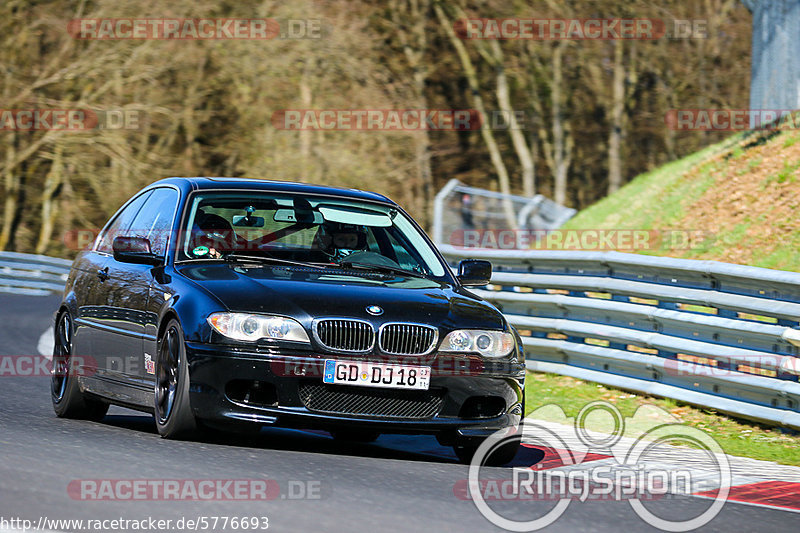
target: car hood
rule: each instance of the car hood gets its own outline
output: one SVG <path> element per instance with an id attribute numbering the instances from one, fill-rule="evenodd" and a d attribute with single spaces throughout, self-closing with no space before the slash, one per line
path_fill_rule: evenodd
<path id="1" fill-rule="evenodd" d="M 505 329 L 505 320 L 496 308 L 466 290 L 433 280 L 391 275 L 348 274 L 335 270 L 322 272 L 311 268 L 275 266 L 269 265 L 253 267 L 207 264 L 180 266 L 179 272 L 210 293 L 231 311 L 282 315 L 294 317 L 307 324 L 311 319 L 325 317 L 358 318 L 372 321 L 376 324 L 395 321 L 425 323 L 449 330 L 468 328 Z M 369 315 L 367 306 L 380 306 L 384 312 L 379 316 Z"/>

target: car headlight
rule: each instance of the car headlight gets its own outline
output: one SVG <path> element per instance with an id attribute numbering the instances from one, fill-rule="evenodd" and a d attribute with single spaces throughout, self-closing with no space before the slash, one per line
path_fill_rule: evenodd
<path id="1" fill-rule="evenodd" d="M 514 349 L 514 338 L 512 334 L 506 332 L 487 330 L 457 330 L 448 334 L 444 339 L 440 347 L 440 351 L 449 352 L 466 352 L 477 353 L 485 357 L 502 357 L 507 355 Z"/>
<path id="2" fill-rule="evenodd" d="M 224 312 L 211 314 L 207 319 L 209 324 L 218 332 L 224 336 L 233 339 L 245 341 L 254 341 L 265 338 L 269 339 L 293 341 L 310 343 L 308 336 L 302 325 L 295 320 L 286 317 L 240 313 L 229 313 Z"/>

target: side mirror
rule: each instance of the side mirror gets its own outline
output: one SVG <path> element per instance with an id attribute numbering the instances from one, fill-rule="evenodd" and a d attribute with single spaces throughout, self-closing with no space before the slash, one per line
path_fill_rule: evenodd
<path id="1" fill-rule="evenodd" d="M 487 285 L 490 281 L 492 273 L 492 265 L 489 261 L 468 259 L 459 262 L 458 269 L 458 273 L 457 278 L 463 286 L 474 287 Z"/>
<path id="2" fill-rule="evenodd" d="M 163 259 L 152 252 L 150 243 L 148 239 L 140 237 L 133 237 L 119 236 L 114 239 L 112 245 L 114 259 L 120 262 L 126 263 L 139 264 L 158 266 L 163 263 Z"/>

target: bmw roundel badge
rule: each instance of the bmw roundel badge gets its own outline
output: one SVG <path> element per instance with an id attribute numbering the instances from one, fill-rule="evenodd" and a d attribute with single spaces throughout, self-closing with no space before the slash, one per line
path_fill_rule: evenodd
<path id="1" fill-rule="evenodd" d="M 375 305 L 371 305 L 366 307 L 366 309 L 369 314 L 377 316 L 383 314 L 383 309 L 379 306 Z"/>

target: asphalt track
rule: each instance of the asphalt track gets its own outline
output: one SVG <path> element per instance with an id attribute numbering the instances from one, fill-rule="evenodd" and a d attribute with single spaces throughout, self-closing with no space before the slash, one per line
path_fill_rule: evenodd
<path id="1" fill-rule="evenodd" d="M 472 501 L 458 498 L 453 491 L 456 483 L 467 478 L 468 467 L 458 464 L 451 452 L 429 437 L 383 436 L 373 445 L 343 444 L 330 438 L 326 433 L 265 429 L 255 437 L 226 436 L 195 442 L 165 441 L 158 437 L 151 417 L 114 407 L 102 423 L 56 419 L 50 404 L 48 377 L 0 377 L 0 382 L 0 521 L 17 518 L 39 523 L 40 519 L 196 519 L 200 517 L 268 517 L 270 531 L 346 531 L 350 532 L 417 531 L 481 532 L 499 530 L 479 513 Z M 250 479 L 265 478 L 277 481 L 282 494 L 269 501 L 84 501 L 67 492 L 71 481 L 89 479 Z M 40 335 L 49 325 L 59 298 L 0 294 L 0 356 L 34 355 Z M 625 501 L 596 502 L 572 502 L 566 512 L 547 531 L 657 531 L 639 518 Z M 790 512 L 727 502 L 719 515 L 702 530 L 715 531 L 797 531 L 798 515 Z M 700 514 L 709 505 L 707 500 L 690 497 L 648 503 L 651 510 L 672 519 Z M 502 502 L 492 506 L 505 516 L 532 519 L 551 509 L 553 502 Z M 538 460 L 535 450 L 526 450 L 514 463 L 527 466 Z M 301 492 L 298 486 L 312 492 L 313 498 L 292 499 Z"/>

